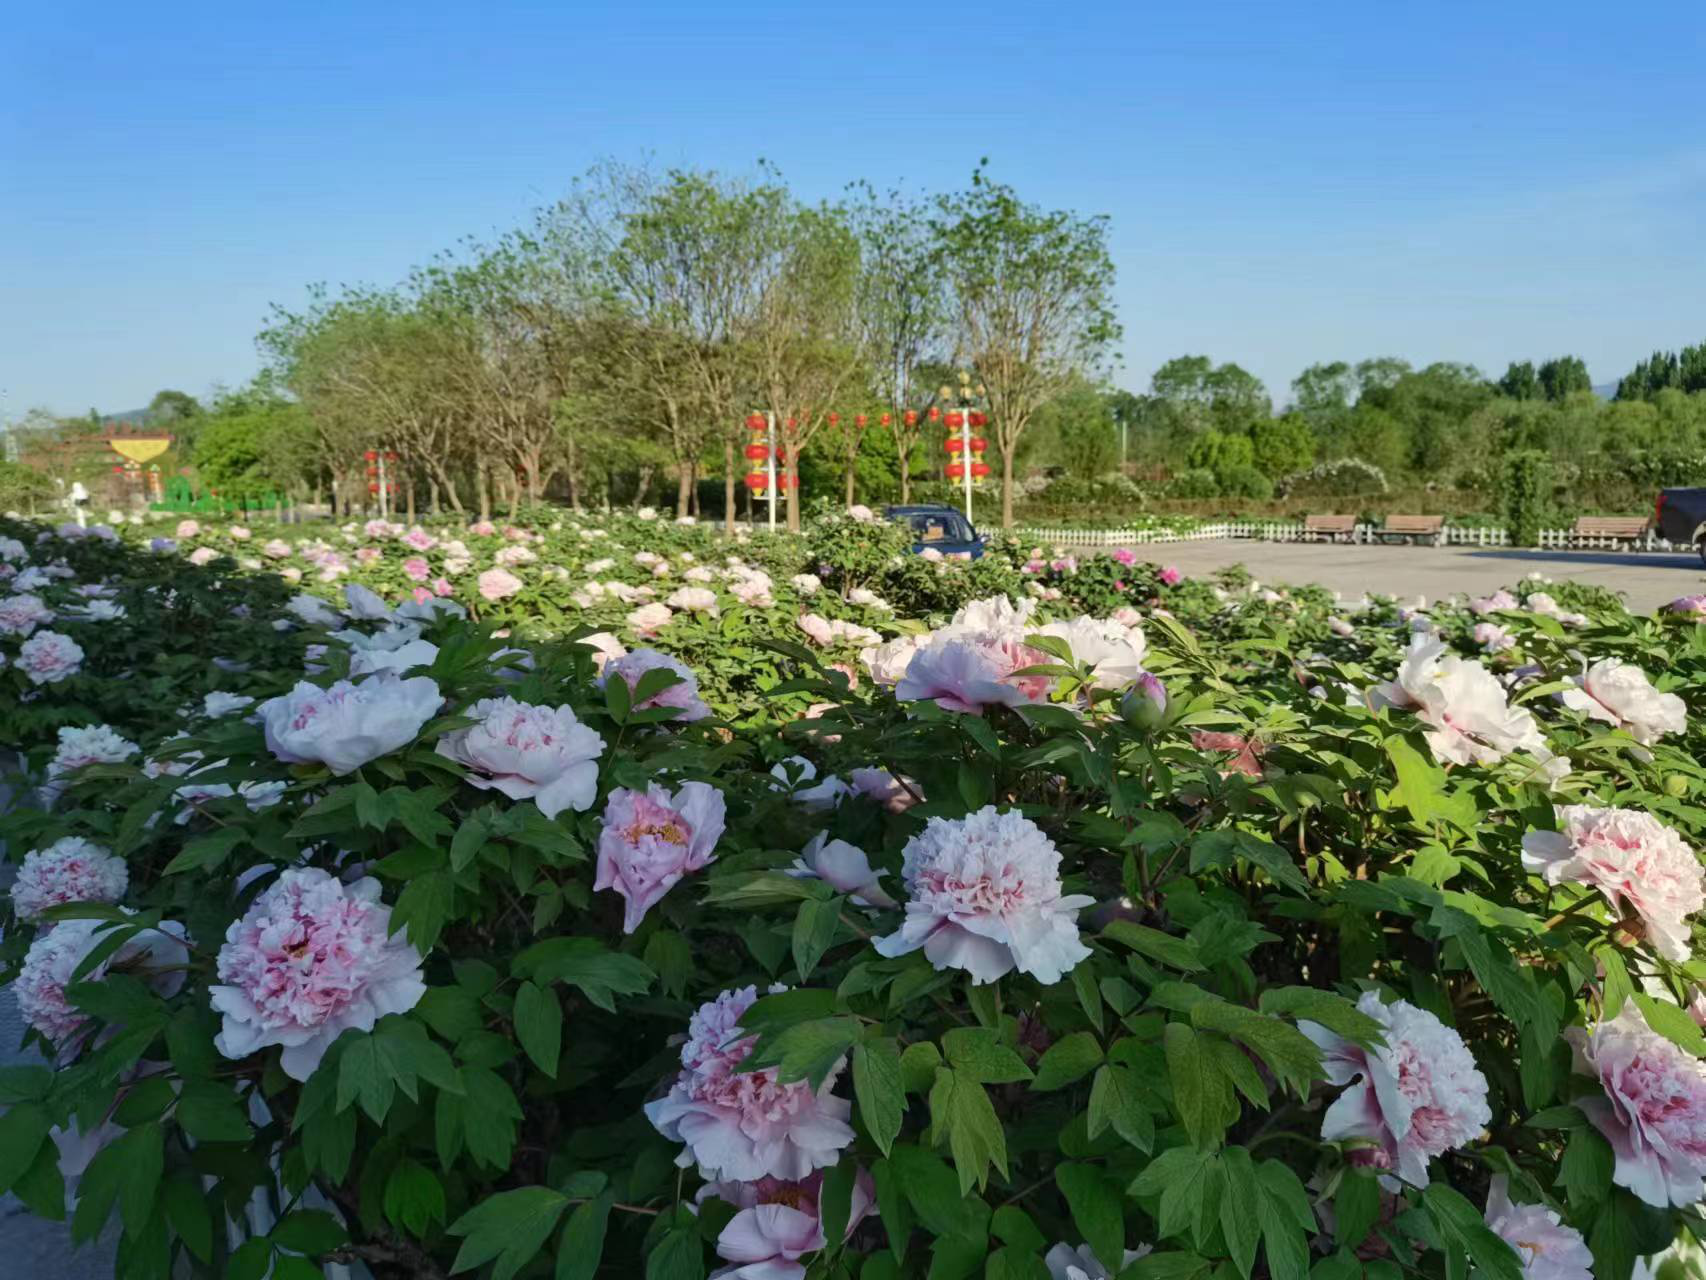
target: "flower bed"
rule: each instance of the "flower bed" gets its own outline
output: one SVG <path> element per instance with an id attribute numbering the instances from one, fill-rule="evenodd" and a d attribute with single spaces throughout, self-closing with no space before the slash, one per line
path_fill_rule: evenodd
<path id="1" fill-rule="evenodd" d="M 89 1240 L 116 1215 L 126 1276 L 309 1277 L 325 1262 L 361 1262 L 378 1276 L 645 1274 L 649 1280 L 958 1277 L 1396 1280 L 1405 1272 L 1616 1279 L 1696 1225 L 1706 1169 L 1706 1088 L 1693 922 L 1702 906 L 1699 709 L 1706 667 L 1699 601 L 1639 619 L 1598 591 L 1534 583 L 1478 601 L 1345 608 L 1320 591 L 1191 581 L 1127 555 L 1073 561 L 1004 542 L 975 564 L 908 556 L 900 531 L 853 515 L 824 521 L 810 538 L 724 542 L 706 530 L 635 521 L 510 530 L 355 528 L 290 540 L 185 525 L 170 544 L 13 524 L 0 539 L 0 718 L 29 792 L 0 822 L 17 874 L 0 949 L 43 1063 L 0 1071 L 0 1187 Z"/>

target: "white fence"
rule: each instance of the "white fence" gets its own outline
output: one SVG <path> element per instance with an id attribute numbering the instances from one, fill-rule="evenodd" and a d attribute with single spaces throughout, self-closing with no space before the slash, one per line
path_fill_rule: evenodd
<path id="1" fill-rule="evenodd" d="M 1139 545 L 1218 540 L 1295 541 L 1305 538 L 1302 522 L 1269 521 L 1265 522 L 1216 522 L 1185 530 L 1149 529 L 1094 530 L 1022 526 L 1014 531 L 1022 539 L 1046 545 L 1101 548 L 1134 547 Z M 1690 551 L 1691 547 L 1674 545 L 1649 531 L 1635 540 L 1577 534 L 1569 529 L 1546 529 L 1539 532 L 1539 546 L 1544 549 L 1606 549 L 1660 551 Z M 1506 529 L 1449 525 L 1443 528 L 1433 545 L 1487 547 L 1511 546 Z M 1351 541 L 1366 544 L 1380 543 L 1380 525 L 1358 524 Z"/>

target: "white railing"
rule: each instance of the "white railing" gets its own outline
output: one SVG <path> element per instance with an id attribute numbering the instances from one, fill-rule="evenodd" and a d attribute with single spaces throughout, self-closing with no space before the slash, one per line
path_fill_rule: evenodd
<path id="1" fill-rule="evenodd" d="M 1184 530 L 1157 529 L 1079 529 L 1024 526 L 1013 531 L 1023 540 L 1041 544 L 1085 548 L 1111 548 L 1198 541 L 1236 540 L 1291 541 L 1303 538 L 1306 530 L 1301 522 L 1271 521 L 1213 522 Z M 1660 551 L 1689 551 L 1691 547 L 1675 545 L 1649 531 L 1636 540 L 1578 534 L 1569 529 L 1547 529 L 1539 531 L 1538 544 L 1542 549 L 1603 549 Z M 1434 545 L 1481 547 L 1510 547 L 1509 534 L 1504 528 L 1446 525 Z M 1380 542 L 1381 525 L 1357 524 L 1353 541 L 1367 545 Z"/>

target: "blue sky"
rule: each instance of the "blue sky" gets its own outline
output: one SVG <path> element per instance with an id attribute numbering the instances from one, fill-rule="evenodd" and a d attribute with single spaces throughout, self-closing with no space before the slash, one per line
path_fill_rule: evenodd
<path id="1" fill-rule="evenodd" d="M 388 282 L 465 235 L 491 236 L 517 224 L 602 156 L 747 171 L 760 156 L 777 164 L 802 196 L 835 196 L 851 178 L 938 188 L 961 183 L 980 156 L 1033 201 L 1110 215 L 1125 338 L 1119 382 L 1141 390 L 1157 363 L 1186 351 L 1241 362 L 1282 398 L 1292 377 L 1312 361 L 1382 355 L 1469 361 L 1497 374 L 1510 359 L 1574 352 L 1606 383 L 1650 350 L 1706 340 L 1706 138 L 1706 29 L 1690 4 L 1655 3 L 1628 10 L 1581 2 L 1403 5 L 1374 3 L 1002 4 L 511 3 L 88 4 L 14 5 L 0 21 L 0 372 L 5 412 L 136 408 L 164 385 L 200 394 L 255 371 L 254 335 L 272 303 L 299 305 L 309 282 Z"/>

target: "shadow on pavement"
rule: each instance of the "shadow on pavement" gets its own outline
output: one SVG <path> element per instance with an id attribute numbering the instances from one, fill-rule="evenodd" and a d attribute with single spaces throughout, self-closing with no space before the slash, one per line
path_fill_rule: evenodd
<path id="1" fill-rule="evenodd" d="M 1551 564 L 1562 567 L 1590 564 L 1678 570 L 1698 573 L 1702 571 L 1701 561 L 1692 553 L 1673 552 L 1561 551 L 1545 549 L 1487 548 L 1467 551 L 1465 558 Z"/>

